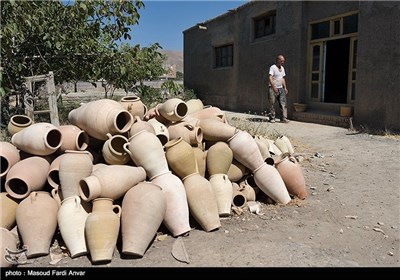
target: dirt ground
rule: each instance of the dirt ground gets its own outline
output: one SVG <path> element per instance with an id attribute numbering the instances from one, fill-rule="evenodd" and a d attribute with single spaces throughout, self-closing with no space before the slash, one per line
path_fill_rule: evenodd
<path id="1" fill-rule="evenodd" d="M 44 267 L 48 268 L 119 267 L 198 267 L 325 267 L 399 267 L 400 240 L 400 136 L 379 136 L 356 132 L 344 128 L 292 121 L 288 123 L 248 122 L 248 115 L 227 112 L 229 123 L 240 128 L 246 123 L 247 127 L 254 126 L 254 130 L 286 135 L 291 141 L 294 147 L 296 156 L 300 157 L 309 196 L 304 200 L 293 199 L 287 206 L 269 204 L 263 194 L 256 196 L 262 208 L 259 214 L 251 213 L 246 207 L 242 214 L 221 219 L 221 229 L 206 233 L 191 220 L 192 230 L 187 237 L 173 238 L 162 225 L 156 238 L 142 258 L 129 258 L 120 254 L 121 244 L 119 240 L 112 262 L 93 265 L 87 255 L 72 259 L 60 249 L 56 239 L 48 256 L 25 260 L 19 267 L 32 268 Z M 174 258 L 171 252 L 174 242 L 181 242 L 187 253 L 186 262 Z"/>

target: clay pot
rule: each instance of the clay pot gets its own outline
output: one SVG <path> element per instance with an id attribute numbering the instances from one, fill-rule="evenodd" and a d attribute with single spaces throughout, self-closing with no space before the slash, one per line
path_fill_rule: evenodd
<path id="1" fill-rule="evenodd" d="M 157 107 L 159 113 L 162 117 L 171 122 L 178 121 L 182 120 L 186 116 L 188 112 L 188 108 L 185 102 L 185 101 L 182 100 L 178 98 L 171 98 L 160 104 Z"/>
<path id="2" fill-rule="evenodd" d="M 197 164 L 193 149 L 188 142 L 183 141 L 182 137 L 180 137 L 175 139 L 171 140 L 164 145 L 165 149 L 165 156 L 167 160 L 168 164 L 171 169 L 178 177 L 183 178 L 189 175 L 194 173 L 198 173 Z"/>
<path id="3" fill-rule="evenodd" d="M 105 161 L 107 163 L 111 165 L 123 165 L 129 162 L 130 158 L 130 155 L 123 149 L 123 145 L 128 142 L 128 139 L 122 135 L 116 135 L 112 136 L 110 133 L 106 133 L 109 138 L 104 144 L 102 150 L 102 154 Z"/>
<path id="4" fill-rule="evenodd" d="M 233 157 L 233 153 L 227 143 L 223 142 L 217 142 L 210 147 L 207 152 L 206 164 L 208 173 L 210 176 L 216 174 L 227 174 L 230 167 L 232 163 Z"/>
<path id="5" fill-rule="evenodd" d="M 49 162 L 45 159 L 37 156 L 33 156 L 22 160 L 15 164 L 11 168 L 6 177 L 5 188 L 8 194 L 12 197 L 18 199 L 22 199 L 27 197 L 31 192 L 40 190 L 44 187 L 47 180 L 47 176 L 50 166 Z"/>
<path id="6" fill-rule="evenodd" d="M 0 195 L 1 218 L 0 222 L 1 222 L 0 226 L 9 230 L 10 230 L 15 226 L 16 222 L 16 210 L 18 205 L 20 201 L 12 197 L 6 192 L 1 192 Z"/>
<path id="7" fill-rule="evenodd" d="M 159 186 L 149 182 L 141 182 L 127 192 L 124 197 L 122 203 L 122 209 L 123 211 L 121 219 L 122 245 L 122 253 L 142 257 L 155 236 L 165 216 L 167 205 L 167 201 L 164 194 Z"/>
<path id="8" fill-rule="evenodd" d="M 62 139 L 63 139 L 62 143 L 58 151 L 57 152 L 63 153 L 67 150 L 86 150 L 88 147 L 89 141 L 89 137 L 87 133 L 78 127 L 74 125 L 62 125 L 58 127 L 58 128 L 62 135 Z"/>
<path id="9" fill-rule="evenodd" d="M 143 103 L 139 97 L 135 96 L 124 96 L 119 101 L 123 108 L 129 112 L 133 117 L 138 117 L 142 120 L 145 114 L 146 114 L 148 110 L 147 106 Z"/>
<path id="10" fill-rule="evenodd" d="M 113 200 L 109 198 L 98 198 L 93 201 L 93 207 L 92 211 L 87 218 L 85 224 L 85 235 L 92 262 L 96 263 L 99 262 L 108 262 L 112 260 L 113 255 L 116 245 L 120 227 L 121 206 L 117 205 L 113 205 Z"/>
<path id="11" fill-rule="evenodd" d="M 226 217 L 230 215 L 233 194 L 232 183 L 228 178 L 227 174 L 214 174 L 210 176 L 209 181 L 212 187 L 213 192 L 215 196 L 215 201 L 216 199 L 218 209 L 218 213 L 220 217 Z"/>
<path id="12" fill-rule="evenodd" d="M 92 158 L 91 154 L 87 151 L 77 151 L 67 150 L 61 160 L 59 164 L 59 174 L 60 184 L 64 200 L 65 199 L 72 196 L 79 196 L 79 184 L 80 180 L 84 178 L 89 176 L 92 172 L 93 167 Z"/>
<path id="13" fill-rule="evenodd" d="M 188 115 L 194 113 L 203 109 L 204 107 L 204 106 L 203 102 L 199 99 L 191 99 L 187 101 L 186 100 L 186 104 L 188 108 L 187 113 Z"/>
<path id="14" fill-rule="evenodd" d="M 212 119 L 216 120 L 220 122 L 227 123 L 227 121 L 226 114 L 219 108 L 214 106 L 210 106 L 208 105 L 203 107 L 203 109 L 197 111 L 189 114 L 188 113 L 187 118 L 206 119 Z"/>
<path id="15" fill-rule="evenodd" d="M 306 185 L 304 177 L 303 172 L 300 165 L 293 156 L 285 156 L 279 161 L 275 162 L 275 166 L 282 178 L 289 193 L 294 196 L 298 197 L 301 199 L 305 199 L 307 196 L 307 192 Z"/>
<path id="16" fill-rule="evenodd" d="M 169 139 L 173 139 L 181 137 L 183 138 L 183 140 L 192 145 L 197 145 L 197 144 L 202 142 L 203 140 L 203 132 L 201 128 L 193 126 L 187 122 L 181 121 L 180 122 L 176 122 L 168 126 L 169 138 Z"/>
<path id="17" fill-rule="evenodd" d="M 2 141 L 0 141 L 0 156 L 1 164 L 0 168 L 1 168 L 0 178 L 4 178 L 7 174 L 12 166 L 21 160 L 20 154 L 18 149 L 15 146 L 8 142 Z"/>
<path id="18" fill-rule="evenodd" d="M 59 229 L 62 237 L 70 253 L 71 258 L 72 258 L 87 254 L 88 252 L 86 245 L 85 234 L 85 223 L 87 218 L 89 214 L 85 211 L 81 204 L 80 196 L 73 196 L 67 198 L 63 200 L 58 212 L 58 217 L 57 217 Z"/>
<path id="19" fill-rule="evenodd" d="M 89 201 L 100 197 L 109 198 L 116 200 L 124 196 L 126 192 L 140 182 L 144 181 L 146 178 L 146 170 L 142 167 L 135 167 L 123 165 L 111 165 L 99 168 L 92 172 L 91 175 L 80 180 L 78 189 L 80 197 L 85 201 Z"/>
<path id="20" fill-rule="evenodd" d="M 205 119 L 189 119 L 185 120 L 193 126 L 197 126 L 201 128 L 203 132 L 203 139 L 209 141 L 213 141 L 217 142 L 218 141 L 227 142 L 237 132 L 237 128 L 226 123 L 211 118 Z"/>
<path id="21" fill-rule="evenodd" d="M 7 127 L 8 131 L 11 136 L 29 126 L 33 124 L 33 120 L 29 117 L 25 115 L 15 115 L 11 117 Z"/>
<path id="22" fill-rule="evenodd" d="M 234 158 L 245 166 L 253 172 L 255 170 L 261 166 L 264 162 L 261 153 L 255 140 L 248 132 L 242 130 L 238 130 L 236 134 L 227 141 L 229 146 L 233 152 Z"/>
<path id="23" fill-rule="evenodd" d="M 49 253 L 51 242 L 57 227 L 57 215 L 59 207 L 56 201 L 52 198 L 48 192 L 40 191 L 36 192 L 33 192 L 19 203 L 16 213 L 16 221 L 20 235 L 21 235 L 23 243 L 27 248 L 27 257 L 32 258 L 50 254 Z"/>
<path id="24" fill-rule="evenodd" d="M 285 205 L 291 201 L 288 191 L 282 178 L 280 174 L 275 167 L 272 166 L 265 163 L 263 163 L 260 167 L 256 169 L 253 173 L 254 180 L 259 189 L 276 202 L 280 202 L 280 203 Z"/>
<path id="25" fill-rule="evenodd" d="M 46 156 L 51 154 L 57 151 L 61 147 L 62 143 L 62 135 L 59 129 L 55 126 L 49 123 L 35 123 L 14 134 L 11 139 L 11 143 L 19 149 L 27 153 L 34 155 L 42 156 Z"/>
<path id="26" fill-rule="evenodd" d="M 182 179 L 185 188 L 190 212 L 193 217 L 206 232 L 209 232 L 217 229 L 221 227 L 221 224 L 219 218 L 218 206 L 211 183 L 205 178 L 201 176 L 197 173 L 194 173 Z"/>
<path id="27" fill-rule="evenodd" d="M 182 180 L 175 175 L 170 172 L 169 173 L 163 174 L 152 179 L 151 183 L 160 186 L 166 198 L 167 204 L 165 215 L 163 221 L 163 223 L 168 229 L 174 237 L 176 237 L 185 234 L 191 230 L 189 222 L 189 210 L 186 193 Z"/>
<path id="28" fill-rule="evenodd" d="M 124 149 L 130 156 L 136 166 L 142 166 L 146 171 L 147 176 L 151 181 L 153 177 L 170 172 L 168 165 L 165 155 L 163 147 L 156 135 L 145 130 L 142 130 L 137 133 L 129 138 L 128 143 L 124 144 Z"/>
<path id="29" fill-rule="evenodd" d="M 247 201 L 246 197 L 245 196 L 241 191 L 233 190 L 232 195 L 232 205 L 238 207 L 244 207 L 246 205 Z"/>
<path id="30" fill-rule="evenodd" d="M 97 139 L 106 141 L 108 139 L 107 134 L 108 132 L 112 135 L 119 134 L 123 134 L 128 132 L 133 123 L 133 116 L 126 110 L 123 107 L 119 102 L 109 99 L 101 99 L 99 100 L 91 101 L 82 105 L 78 108 L 74 109 L 69 113 L 68 118 L 70 123 L 77 126 L 85 131 L 89 135 Z"/>

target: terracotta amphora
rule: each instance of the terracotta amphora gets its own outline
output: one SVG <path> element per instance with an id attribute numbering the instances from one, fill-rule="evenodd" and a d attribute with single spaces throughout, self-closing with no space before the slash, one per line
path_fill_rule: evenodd
<path id="1" fill-rule="evenodd" d="M 38 192 L 33 192 L 19 203 L 16 213 L 16 221 L 19 232 L 22 238 L 23 243 L 27 248 L 27 257 L 32 258 L 50 254 L 49 253 L 51 242 L 57 227 L 57 217 L 59 206 L 55 200 L 51 197 L 50 193 L 42 191 L 36 191 Z"/>
<path id="2" fill-rule="evenodd" d="M 11 136 L 29 126 L 33 124 L 33 120 L 29 117 L 26 115 L 15 115 L 10 118 L 7 128 L 8 131 Z"/>
<path id="3" fill-rule="evenodd" d="M 123 165 L 127 163 L 131 160 L 130 155 L 123 149 L 123 145 L 128 142 L 128 140 L 125 136 L 121 135 L 111 135 L 110 133 L 106 133 L 109 138 L 104 144 L 102 150 L 102 155 L 104 159 L 105 162 L 111 165 L 115 164 L 116 165 Z"/>
<path id="4" fill-rule="evenodd" d="M 146 177 L 146 170 L 142 167 L 136 167 L 124 165 L 111 165 L 107 166 L 101 167 L 91 173 L 91 175 L 80 180 L 78 190 L 81 198 L 86 201 L 90 201 L 96 198 L 102 197 L 109 198 L 116 200 L 124 196 L 126 192 L 140 182 L 145 181 Z"/>
<path id="5" fill-rule="evenodd" d="M 92 263 L 103 262 L 111 262 L 115 250 L 120 228 L 121 207 L 118 205 L 113 205 L 113 200 L 109 198 L 98 198 L 93 200 L 93 206 L 92 211 L 87 218 L 85 224 L 85 236 Z"/>
<path id="6" fill-rule="evenodd" d="M 123 96 L 119 101 L 122 106 L 126 110 L 134 117 L 138 117 L 143 120 L 144 115 L 147 113 L 148 109 L 146 105 L 141 101 L 140 97 L 136 96 Z"/>
<path id="7" fill-rule="evenodd" d="M 157 231 L 164 219 L 167 206 L 167 201 L 165 196 L 160 187 L 150 182 L 141 182 L 129 190 L 125 195 L 122 202 L 121 233 L 122 231 L 122 253 L 142 257 L 152 241 L 153 241 Z"/>
<path id="8" fill-rule="evenodd" d="M 87 133 L 78 127 L 74 125 L 62 125 L 58 127 L 62 135 L 63 140 L 61 145 L 57 152 L 59 153 L 63 153 L 67 150 L 85 150 L 88 148 L 89 142 L 89 137 Z"/>
<path id="9" fill-rule="evenodd" d="M 33 156 L 22 160 L 12 166 L 6 177 L 5 188 L 8 194 L 13 197 L 18 199 L 22 199 L 27 197 L 32 191 L 37 191 L 43 189 L 45 185 L 47 180 L 47 176 L 50 166 L 49 162 L 42 157 L 37 156 Z"/>
<path id="10" fill-rule="evenodd" d="M 301 199 L 305 199 L 307 196 L 307 190 L 305 180 L 302 169 L 300 165 L 293 156 L 286 155 L 279 161 L 275 162 L 275 166 L 282 178 L 288 191 L 291 195 L 295 196 Z"/>
<path id="11" fill-rule="evenodd" d="M 81 204 L 80 196 L 72 196 L 63 200 L 59 209 L 57 218 L 58 222 L 59 229 L 64 242 L 69 251 L 71 258 L 74 258 L 88 253 L 85 236 L 85 223 L 87 218 L 89 214 L 85 211 Z"/>
<path id="12" fill-rule="evenodd" d="M 167 202 L 167 206 L 164 218 L 163 223 L 171 233 L 175 237 L 185 234 L 191 230 L 189 222 L 189 210 L 186 193 L 182 180 L 175 175 L 170 172 L 169 173 L 163 174 L 152 179 L 152 183 L 160 186 L 166 198 Z"/>
<path id="13" fill-rule="evenodd" d="M 133 116 L 126 110 L 123 107 L 119 102 L 109 99 L 101 99 L 86 103 L 68 113 L 68 119 L 70 123 L 79 127 L 85 131 L 88 135 L 100 140 L 108 140 L 107 133 L 114 135 L 117 134 L 123 134 L 128 132 L 133 123 Z"/>
<path id="14" fill-rule="evenodd" d="M 40 156 L 46 156 L 54 153 L 61 147 L 63 139 L 60 130 L 55 126 L 49 123 L 35 123 L 18 132 L 13 135 L 11 139 L 11 143 L 18 148 L 18 149 L 30 154 Z"/>
<path id="15" fill-rule="evenodd" d="M 80 180 L 88 176 L 92 173 L 93 165 L 92 161 L 93 159 L 91 155 L 88 151 L 79 151 L 67 150 L 64 157 L 61 160 L 59 164 L 59 174 L 60 184 L 64 200 L 65 199 L 71 196 L 79 195 L 79 184 Z"/>

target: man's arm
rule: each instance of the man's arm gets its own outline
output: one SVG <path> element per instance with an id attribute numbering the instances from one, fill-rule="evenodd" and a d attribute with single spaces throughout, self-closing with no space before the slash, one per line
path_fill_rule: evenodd
<path id="1" fill-rule="evenodd" d="M 269 81 L 272 88 L 276 95 L 278 92 L 278 91 L 273 81 L 272 76 L 273 75 L 269 74 Z"/>
<path id="2" fill-rule="evenodd" d="M 288 94 L 288 90 L 286 85 L 285 78 L 282 78 L 282 83 L 285 93 Z"/>

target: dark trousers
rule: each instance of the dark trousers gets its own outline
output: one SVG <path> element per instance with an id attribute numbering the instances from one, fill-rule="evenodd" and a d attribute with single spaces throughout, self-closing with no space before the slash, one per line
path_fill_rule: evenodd
<path id="1" fill-rule="evenodd" d="M 278 94 L 276 95 L 272 88 L 273 87 L 269 87 L 268 98 L 270 105 L 270 115 L 271 119 L 275 119 L 276 114 L 275 111 L 275 105 L 276 101 L 278 101 L 280 110 L 281 110 L 283 119 L 287 119 L 287 109 L 286 98 L 286 94 L 283 88 L 278 88 Z"/>

